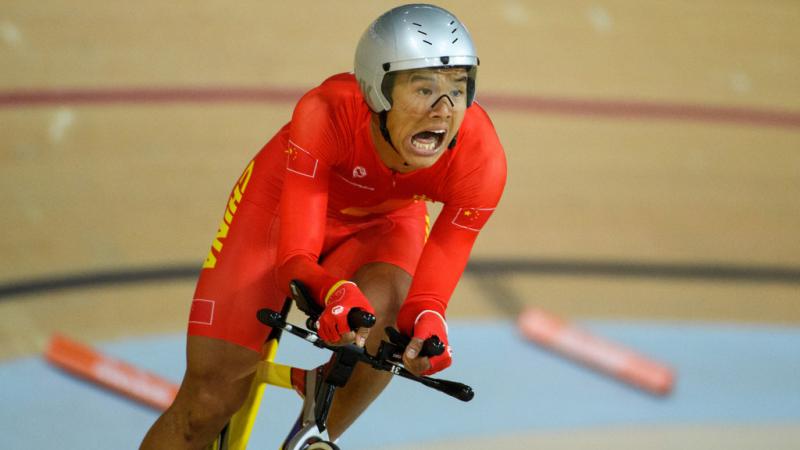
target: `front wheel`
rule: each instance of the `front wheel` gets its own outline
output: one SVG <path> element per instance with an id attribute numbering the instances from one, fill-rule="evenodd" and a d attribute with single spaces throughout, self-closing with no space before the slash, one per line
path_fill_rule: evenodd
<path id="1" fill-rule="evenodd" d="M 305 450 L 340 450 L 340 448 L 335 444 L 331 442 L 325 441 L 321 441 L 310 444 Z"/>

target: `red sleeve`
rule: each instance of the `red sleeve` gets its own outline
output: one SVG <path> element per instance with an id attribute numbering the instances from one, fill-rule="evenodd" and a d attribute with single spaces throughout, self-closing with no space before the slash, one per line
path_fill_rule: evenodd
<path id="1" fill-rule="evenodd" d="M 318 88 L 307 94 L 297 105 L 291 121 L 286 170 L 281 196 L 280 217 L 280 231 L 276 274 L 278 286 L 288 291 L 288 285 L 291 280 L 301 280 L 310 290 L 310 294 L 319 302 L 332 285 L 339 280 L 329 274 L 317 263 L 324 242 L 329 178 L 332 166 L 336 165 L 336 156 L 347 129 L 337 119 L 332 101 Z"/>
<path id="2" fill-rule="evenodd" d="M 477 125 L 473 119 L 469 132 L 470 136 L 461 136 L 467 145 L 459 154 L 459 160 L 454 163 L 445 180 L 445 204 L 436 221 L 422 254 L 407 298 L 398 317 L 398 326 L 403 333 L 411 336 L 415 319 L 423 310 L 433 310 L 444 316 L 450 298 L 466 266 L 473 245 L 480 231 L 496 208 L 504 189 L 507 170 L 504 152 L 491 123 L 483 111 L 479 109 Z"/>

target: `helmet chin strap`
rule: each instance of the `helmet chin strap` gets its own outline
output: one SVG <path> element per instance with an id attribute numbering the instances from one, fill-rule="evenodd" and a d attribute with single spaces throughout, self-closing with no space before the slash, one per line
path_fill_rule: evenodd
<path id="1" fill-rule="evenodd" d="M 388 111 L 385 110 L 380 112 L 379 117 L 379 128 L 382 135 L 385 140 L 399 157 L 400 157 L 403 162 L 404 167 L 409 165 L 402 156 L 393 144 L 389 131 L 387 127 L 387 123 Z"/>

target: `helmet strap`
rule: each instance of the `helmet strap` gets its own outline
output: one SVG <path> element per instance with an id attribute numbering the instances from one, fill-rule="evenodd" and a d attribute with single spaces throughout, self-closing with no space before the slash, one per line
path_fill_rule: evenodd
<path id="1" fill-rule="evenodd" d="M 456 146 L 458 133 L 456 133 L 456 134 L 451 141 L 448 146 L 448 149 L 452 149 Z"/>
<path id="2" fill-rule="evenodd" d="M 385 140 L 386 140 L 395 152 L 397 152 L 397 150 L 394 146 L 391 139 L 387 126 L 387 122 L 388 112 L 384 110 L 379 113 L 379 125 L 380 131 Z"/>
<path id="3" fill-rule="evenodd" d="M 388 129 L 387 124 L 388 111 L 384 110 L 379 113 L 379 127 L 381 134 L 385 140 L 395 152 L 403 161 L 404 167 L 409 165 L 402 156 L 396 148 L 393 143 Z"/>

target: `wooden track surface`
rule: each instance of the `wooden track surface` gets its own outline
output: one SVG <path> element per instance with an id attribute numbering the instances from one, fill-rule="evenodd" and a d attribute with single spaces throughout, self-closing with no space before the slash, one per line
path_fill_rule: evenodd
<path id="1" fill-rule="evenodd" d="M 525 258 L 800 267 L 800 127 L 706 121 L 513 110 L 489 108 L 509 157 L 509 183 L 501 207 L 477 243 L 475 257 Z M 292 105 L 286 102 L 57 104 L 0 106 L 0 228 L 0 284 L 40 276 L 203 260 L 223 210 L 228 191 L 247 159 L 288 119 Z M 470 26 L 482 58 L 478 95 L 506 94 L 511 96 L 718 106 L 800 113 L 800 4 L 794 0 L 615 1 L 554 1 L 444 2 Z M 29 2 L 6 0 L 0 20 L 0 90 L 4 93 L 60 88 L 96 89 L 218 87 L 269 87 L 291 91 L 313 86 L 332 73 L 350 70 L 355 43 L 367 24 L 394 2 L 195 2 L 191 5 L 166 2 Z M 536 304 L 569 316 L 666 318 L 800 323 L 800 283 L 517 275 L 501 288 L 518 302 Z M 0 358 L 39 350 L 44 337 L 58 328 L 90 340 L 183 329 L 193 286 L 187 282 L 106 288 L 0 299 Z M 509 313 L 497 291 L 487 296 L 487 281 L 466 277 L 453 302 L 451 316 L 502 316 Z"/>

